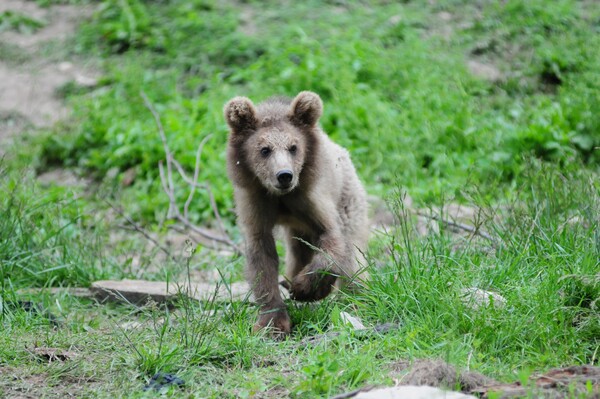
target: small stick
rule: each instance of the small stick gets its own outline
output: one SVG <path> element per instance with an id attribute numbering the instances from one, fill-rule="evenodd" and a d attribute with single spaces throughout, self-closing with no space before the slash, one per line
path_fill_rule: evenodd
<path id="1" fill-rule="evenodd" d="M 190 193 L 185 203 L 184 208 L 184 217 L 188 218 L 188 210 L 196 189 L 198 178 L 199 177 L 200 161 L 201 156 L 204 145 L 208 140 L 212 136 L 207 134 L 200 143 L 196 155 L 194 172 L 193 181 L 194 185 L 191 185 Z M 179 169 L 178 167 L 180 174 L 183 168 Z M 180 166 L 178 162 L 175 164 Z"/>
<path id="2" fill-rule="evenodd" d="M 416 214 L 445 224 L 445 225 L 459 229 L 482 237 L 488 240 L 493 244 L 496 244 L 496 240 L 492 236 L 485 232 L 480 230 L 476 227 L 445 219 L 437 215 L 431 215 L 418 211 L 417 210 Z"/>
<path id="3" fill-rule="evenodd" d="M 236 245 L 232 241 L 227 238 L 222 237 L 215 235 L 211 233 L 207 230 L 196 226 L 180 215 L 175 218 L 179 221 L 185 226 L 202 236 L 213 241 L 228 245 L 232 247 L 240 253 Z"/>
<path id="4" fill-rule="evenodd" d="M 116 207 L 116 206 L 106 199 L 103 200 L 128 223 L 134 231 L 138 232 L 151 242 L 171 259 L 176 261 L 176 258 L 172 255 L 168 249 L 163 246 L 156 240 L 144 229 L 136 223 L 120 209 Z"/>
<path id="5" fill-rule="evenodd" d="M 228 236 L 222 220 L 219 213 L 212 191 L 208 185 L 207 185 L 206 189 L 208 193 L 209 197 L 209 201 L 218 225 L 220 231 L 224 236 Z M 243 252 L 232 240 L 231 243 L 235 250 L 238 254 L 243 254 Z"/>
<path id="6" fill-rule="evenodd" d="M 207 191 L 209 198 L 210 204 L 217 222 L 220 231 L 224 237 L 228 235 L 225 228 L 219 212 L 211 189 L 208 184 L 200 184 L 195 181 L 191 180 L 186 174 L 181 165 L 177 160 L 173 159 L 173 163 L 180 175 L 186 183 L 193 187 L 197 188 L 201 188 Z M 238 247 L 234 245 L 235 248 L 241 255 L 242 251 Z"/>
<path id="7" fill-rule="evenodd" d="M 199 185 L 197 181 L 199 174 L 200 160 L 203 147 L 210 136 L 205 137 L 201 142 L 196 153 L 196 161 L 193 179 L 189 178 L 178 161 L 176 161 L 170 151 L 160 116 L 144 92 L 139 92 L 145 105 L 150 111 L 154 117 L 166 156 L 166 174 L 162 161 L 159 162 L 159 174 L 162 186 L 169 199 L 169 206 L 168 217 L 178 221 L 191 230 L 207 239 L 232 247 L 236 253 L 241 254 L 241 250 L 227 235 L 208 184 Z M 187 218 L 189 206 L 193 197 L 196 188 L 201 188 L 207 190 L 209 195 L 210 204 L 218 223 L 223 237 L 215 235 L 208 230 L 195 225 Z M 191 190 L 185 203 L 184 208 L 184 214 L 182 215 L 179 208 L 174 194 L 175 188 L 173 180 L 173 165 L 175 167 L 185 182 L 191 186 Z"/>

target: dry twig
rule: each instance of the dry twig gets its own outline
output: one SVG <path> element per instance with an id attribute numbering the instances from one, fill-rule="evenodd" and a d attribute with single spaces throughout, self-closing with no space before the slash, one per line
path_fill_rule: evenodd
<path id="1" fill-rule="evenodd" d="M 196 160 L 193 177 L 190 179 L 179 162 L 175 160 L 169 148 L 168 144 L 160 116 L 144 92 L 140 93 L 146 107 L 153 115 L 163 146 L 166 157 L 166 173 L 163 165 L 163 161 L 159 161 L 159 173 L 162 186 L 169 199 L 169 208 L 167 216 L 169 218 L 175 219 L 188 229 L 213 242 L 226 245 L 232 247 L 236 253 L 241 254 L 242 252 L 238 245 L 229 238 L 224 227 L 213 196 L 208 183 L 198 184 L 199 171 L 201 155 L 204 145 L 211 135 L 205 137 L 201 142 L 196 153 Z M 207 229 L 193 224 L 188 218 L 188 210 L 196 190 L 199 188 L 205 190 L 208 194 L 211 208 L 217 221 L 221 235 L 217 235 Z M 184 205 L 184 210 L 182 214 L 175 198 L 175 187 L 173 179 L 173 167 L 176 169 L 182 178 L 190 187 L 190 192 Z"/>
<path id="2" fill-rule="evenodd" d="M 432 215 L 419 211 L 414 212 L 420 216 L 440 222 L 448 226 L 452 227 L 468 232 L 472 234 L 477 235 L 489 241 L 494 245 L 498 244 L 497 243 L 496 239 L 489 234 L 481 230 L 477 227 L 446 219 L 445 219 L 438 215 Z"/>
<path id="3" fill-rule="evenodd" d="M 169 250 L 163 246 L 148 233 L 144 228 L 140 226 L 128 216 L 119 208 L 106 199 L 104 199 L 105 203 L 108 205 L 124 219 L 131 227 L 131 229 L 139 233 L 151 242 L 171 259 L 176 260 Z M 126 228 L 123 225 L 122 228 Z"/>

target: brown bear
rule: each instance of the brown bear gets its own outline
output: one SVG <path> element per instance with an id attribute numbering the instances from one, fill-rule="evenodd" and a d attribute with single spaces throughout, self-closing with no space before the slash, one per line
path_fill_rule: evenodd
<path id="1" fill-rule="evenodd" d="M 270 327 L 273 334 L 288 334 L 291 330 L 291 322 L 279 291 L 278 274 L 279 261 L 273 233 L 276 225 L 283 226 L 286 244 L 286 282 L 281 284 L 288 288 L 292 299 L 300 301 L 315 301 L 325 298 L 335 285 L 364 280 L 367 276 L 361 269 L 359 260 L 366 248 L 368 236 L 368 209 L 365 192 L 347 151 L 330 140 L 318 125 L 323 106 L 320 96 L 304 90 L 293 99 L 274 97 L 256 106 L 246 97 L 235 97 L 224 106 L 224 116 L 230 128 L 227 153 L 227 172 L 233 184 L 238 220 L 246 241 L 247 277 L 260 310 L 255 330 Z"/>

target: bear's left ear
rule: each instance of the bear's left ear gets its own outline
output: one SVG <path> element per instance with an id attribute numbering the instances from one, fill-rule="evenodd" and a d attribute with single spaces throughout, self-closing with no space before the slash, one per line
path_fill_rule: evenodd
<path id="1" fill-rule="evenodd" d="M 317 94 L 309 91 L 303 91 L 298 94 L 292 102 L 291 106 L 290 119 L 297 125 L 312 126 L 316 125 L 322 114 L 323 106 L 321 99 Z"/>

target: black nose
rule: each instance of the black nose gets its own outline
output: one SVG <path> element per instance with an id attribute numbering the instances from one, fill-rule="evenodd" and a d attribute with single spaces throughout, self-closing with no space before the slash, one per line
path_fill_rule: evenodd
<path id="1" fill-rule="evenodd" d="M 288 185 L 292 182 L 293 175 L 292 171 L 288 170 L 280 170 L 276 175 L 278 182 L 283 185 Z"/>

